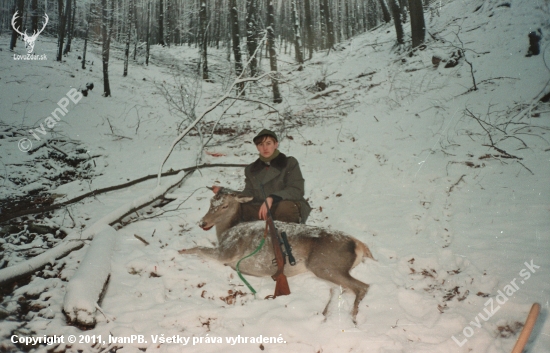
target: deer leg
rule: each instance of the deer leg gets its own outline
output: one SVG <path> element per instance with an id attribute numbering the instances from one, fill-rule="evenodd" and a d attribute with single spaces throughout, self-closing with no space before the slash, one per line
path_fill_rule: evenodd
<path id="1" fill-rule="evenodd" d="M 217 248 L 199 247 L 195 247 L 193 248 L 178 250 L 179 254 L 194 254 L 214 259 L 220 261 L 220 256 L 219 252 Z"/>
<path id="2" fill-rule="evenodd" d="M 327 316 L 330 304 L 331 304 L 334 293 L 334 288 L 331 287 L 330 290 L 330 294 L 329 299 L 327 303 L 325 308 L 322 313 L 325 318 L 324 322 L 325 320 L 326 322 L 326 316 Z"/>
<path id="3" fill-rule="evenodd" d="M 307 261 L 307 268 L 318 277 L 352 290 L 356 296 L 352 312 L 353 323 L 356 323 L 356 318 L 360 303 L 367 293 L 370 286 L 352 277 L 349 273 L 357 256 L 355 252 L 355 243 L 351 240 L 344 242 L 335 242 L 328 238 L 317 238 L 320 240 L 313 247 L 310 255 Z"/>

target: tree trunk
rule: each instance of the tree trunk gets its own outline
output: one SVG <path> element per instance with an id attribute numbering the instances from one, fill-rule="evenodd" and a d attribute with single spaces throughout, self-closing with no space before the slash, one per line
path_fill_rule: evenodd
<path id="1" fill-rule="evenodd" d="M 302 47 L 302 43 L 299 18 L 297 10 L 296 0 L 292 0 L 292 19 L 294 27 L 294 34 L 295 54 L 296 60 L 299 64 L 303 64 L 304 61 L 303 56 Z"/>
<path id="2" fill-rule="evenodd" d="M 67 26 L 67 42 L 64 49 L 63 54 L 66 54 L 70 51 L 72 39 L 72 35 L 74 28 L 75 13 L 76 5 L 76 0 L 73 0 L 73 4 L 71 4 L 71 0 L 68 0 L 68 5 L 66 13 L 67 19 L 66 18 Z"/>
<path id="3" fill-rule="evenodd" d="M 134 9 L 133 8 L 133 0 L 129 0 L 128 3 L 128 11 L 127 26 L 126 30 L 127 32 L 125 50 L 124 62 L 123 71 L 123 77 L 126 77 L 128 73 L 129 50 L 130 48 L 131 35 L 133 20 Z"/>
<path id="4" fill-rule="evenodd" d="M 397 41 L 400 45 L 404 44 L 404 33 L 402 24 L 401 19 L 401 13 L 397 0 L 389 0 L 389 4 L 394 22 L 395 27 L 396 31 Z"/>
<path id="5" fill-rule="evenodd" d="M 111 11 L 108 7 L 107 0 L 102 0 L 102 42 L 102 59 L 103 69 L 104 91 L 103 96 L 107 97 L 111 96 L 108 74 L 109 53 L 110 49 L 110 41 L 111 33 L 113 25 L 113 9 L 115 0 L 111 0 Z"/>
<path id="6" fill-rule="evenodd" d="M 327 38 L 327 28 L 326 17 L 325 12 L 327 11 L 325 8 L 325 4 L 324 0 L 319 0 L 319 12 L 320 16 L 319 20 L 321 32 L 320 34 L 321 38 L 320 42 L 320 46 L 322 49 L 326 48 Z"/>
<path id="7" fill-rule="evenodd" d="M 91 13 L 91 3 L 90 6 L 90 12 L 87 17 L 87 21 L 86 28 L 84 44 L 83 50 L 82 61 L 82 68 L 83 70 L 86 69 L 85 62 L 86 64 L 86 58 L 87 44 L 89 33 L 89 29 L 90 25 L 89 24 Z"/>
<path id="8" fill-rule="evenodd" d="M 409 0 L 409 6 L 411 27 L 412 45 L 412 49 L 417 47 L 424 42 L 425 38 L 425 23 L 422 2 L 422 0 Z"/>
<path id="9" fill-rule="evenodd" d="M 387 23 L 391 21 L 391 15 L 387 4 L 385 0 L 379 0 L 380 5 L 382 10 L 383 16 L 383 21 Z"/>
<path id="10" fill-rule="evenodd" d="M 151 8 L 150 10 L 151 1 L 149 0 L 147 4 L 147 16 L 146 35 L 146 65 L 148 66 L 149 61 L 150 47 L 150 16 Z"/>
<path id="11" fill-rule="evenodd" d="M 16 4 L 14 6 L 14 15 L 17 11 L 17 16 L 18 16 L 15 22 L 15 26 L 19 31 L 24 33 L 24 30 L 22 29 L 23 25 L 24 0 L 17 0 Z M 10 44 L 10 50 L 12 50 L 16 47 L 17 41 L 19 34 L 12 27 L 12 34 Z M 61 1 L 63 0 L 58 0 Z"/>
<path id="12" fill-rule="evenodd" d="M 115 229 L 107 225 L 103 225 L 97 233 L 88 248 L 86 254 L 82 260 L 80 265 L 66 286 L 66 292 L 63 307 L 63 311 L 67 317 L 69 323 L 76 326 L 93 327 L 96 325 L 96 319 L 97 303 L 100 299 L 111 273 L 111 255 L 116 242 L 117 234 Z"/>
<path id="13" fill-rule="evenodd" d="M 307 41 L 307 46 L 309 53 L 309 58 L 311 61 L 312 57 L 314 48 L 314 36 L 313 25 L 310 0 L 304 0 L 305 14 L 305 22 Z"/>
<path id="14" fill-rule="evenodd" d="M 278 80 L 277 57 L 275 47 L 275 25 L 273 0 L 267 0 L 268 4 L 267 5 L 267 25 L 268 23 L 267 32 L 267 48 L 269 52 L 270 60 L 271 77 L 272 81 L 273 97 L 273 103 L 281 103 L 282 101 L 278 85 Z"/>
<path id="15" fill-rule="evenodd" d="M 33 33 L 38 31 L 38 22 L 39 18 L 38 9 L 38 0 L 31 0 L 31 13 L 32 29 Z"/>
<path id="16" fill-rule="evenodd" d="M 199 44 L 201 56 L 201 59 L 199 64 L 199 71 L 202 71 L 202 76 L 203 80 L 208 80 L 208 73 L 207 50 L 207 7 L 206 0 L 199 0 L 200 7 L 199 12 L 199 25 L 200 31 L 199 38 L 200 36 Z M 203 70 L 200 70 L 201 66 Z"/>
<path id="17" fill-rule="evenodd" d="M 172 13 L 171 15 L 172 9 L 171 2 L 170 0 L 166 0 L 166 16 L 165 20 L 166 26 L 166 33 L 165 44 L 169 47 L 170 47 L 171 37 L 171 29 L 172 31 L 171 23 Z"/>
<path id="18" fill-rule="evenodd" d="M 247 16 L 246 20 L 247 40 L 247 45 L 248 53 L 250 64 L 249 63 L 250 71 L 250 76 L 253 77 L 257 75 L 257 55 L 256 51 L 258 46 L 257 13 L 257 0 L 247 0 Z"/>
<path id="19" fill-rule="evenodd" d="M 164 4 L 163 0 L 160 0 L 159 10 L 158 25 L 158 44 L 165 46 L 164 39 L 164 12 Z"/>
<path id="20" fill-rule="evenodd" d="M 237 0 L 229 0 L 229 7 L 231 27 L 232 43 L 233 52 L 235 60 L 235 64 L 236 76 L 239 77 L 241 76 L 243 69 L 242 59 L 240 49 L 240 43 L 239 24 L 238 19 Z M 237 84 L 238 95 L 244 94 L 244 83 Z"/>
<path id="21" fill-rule="evenodd" d="M 66 20 L 66 9 L 64 12 L 63 4 L 63 0 L 58 0 L 59 12 L 58 34 L 58 46 L 57 61 L 62 62 L 63 47 L 65 34 Z M 70 3 L 70 0 L 67 0 L 67 3 Z"/>
<path id="22" fill-rule="evenodd" d="M 334 26 L 331 14 L 328 0 L 323 0 L 325 4 L 324 6 L 325 10 L 325 18 L 327 29 L 327 46 L 329 49 L 333 49 L 335 42 L 334 30 Z"/>
<path id="23" fill-rule="evenodd" d="M 134 21 L 134 50 L 133 57 L 134 63 L 136 60 L 137 50 L 138 40 L 139 38 L 138 23 L 140 23 L 138 20 L 138 16 L 137 7 L 138 7 L 134 2 L 134 7 L 133 5 L 134 11 L 133 15 Z M 133 3 L 134 0 L 132 0 Z"/>

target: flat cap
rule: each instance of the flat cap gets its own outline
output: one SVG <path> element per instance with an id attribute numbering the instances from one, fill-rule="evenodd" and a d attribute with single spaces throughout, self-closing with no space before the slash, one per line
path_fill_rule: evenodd
<path id="1" fill-rule="evenodd" d="M 273 137 L 278 143 L 278 138 L 276 134 L 272 131 L 267 129 L 262 129 L 253 139 L 254 143 L 257 144 L 257 142 L 261 137 L 268 136 Z"/>

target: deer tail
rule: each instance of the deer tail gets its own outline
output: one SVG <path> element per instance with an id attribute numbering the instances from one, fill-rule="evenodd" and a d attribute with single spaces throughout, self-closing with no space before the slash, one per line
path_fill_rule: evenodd
<path id="1" fill-rule="evenodd" d="M 376 261 L 367 245 L 360 241 L 361 240 L 354 239 L 356 245 L 355 250 L 357 257 L 356 262 L 354 266 L 360 262 L 364 261 L 365 258 L 369 258 L 375 261 Z"/>

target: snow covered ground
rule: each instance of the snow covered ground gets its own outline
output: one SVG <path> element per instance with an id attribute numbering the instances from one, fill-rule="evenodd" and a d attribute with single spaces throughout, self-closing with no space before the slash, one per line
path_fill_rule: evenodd
<path id="1" fill-rule="evenodd" d="M 377 261 L 365 261 L 352 271 L 353 276 L 371 285 L 354 326 L 349 315 L 354 297 L 344 291 L 326 318 L 322 314 L 332 286 L 310 274 L 289 278 L 292 295 L 271 300 L 260 299 L 273 292 L 274 282 L 269 278 L 246 277 L 259 293 L 256 300 L 231 269 L 213 261 L 178 254 L 178 249 L 215 244 L 214 230 L 205 233 L 196 224 L 207 211 L 212 193 L 204 187 L 218 184 L 238 190 L 245 186 L 241 168 L 210 168 L 195 172 L 170 194 L 178 199 L 162 207 L 148 208 L 125 226 L 118 225 L 110 277 L 93 330 L 83 331 L 68 324 L 62 310 L 66 287 L 86 253 L 88 245 L 51 264 L 12 290 L 2 290 L 0 313 L 0 351 L 23 351 L 32 347 L 10 342 L 13 334 L 23 337 L 65 336 L 65 344 L 33 347 L 36 351 L 201 352 L 383 352 L 510 352 L 533 302 L 541 303 L 542 311 L 526 351 L 550 352 L 548 312 L 550 297 L 550 110 L 548 104 L 536 104 L 541 95 L 550 91 L 550 50 L 543 36 L 541 56 L 526 57 L 529 32 L 540 28 L 544 36 L 549 32 L 550 3 L 544 0 L 482 1 L 454 1 L 426 12 L 429 42 L 412 56 L 394 47 L 395 33 L 391 24 L 338 45 L 336 51 L 318 53 L 298 72 L 290 56 L 281 54 L 283 104 L 271 105 L 268 81 L 253 85 L 246 97 L 267 103 L 228 101 L 205 118 L 210 129 L 227 108 L 217 127 L 225 134 L 216 134 L 202 154 L 198 136 L 188 136 L 179 144 L 163 170 L 179 169 L 200 163 L 250 163 L 257 157 L 251 139 L 260 128 L 274 128 L 281 137 L 280 151 L 299 159 L 306 182 L 306 196 L 314 208 L 307 224 L 341 230 L 367 243 Z M 43 191 L 59 195 L 58 203 L 90 191 L 156 173 L 178 129 L 189 123 L 169 108 L 158 85 L 173 83 L 173 70 L 190 71 L 198 55 L 192 47 L 154 48 L 151 66 L 131 65 L 128 77 L 122 78 L 122 51 L 113 51 L 110 67 L 113 98 L 103 98 L 99 46 L 92 46 L 87 70 L 82 70 L 78 59 L 83 43 L 77 41 L 63 65 L 54 61 L 55 39 L 39 36 L 34 52 L 48 55 L 48 61 L 16 61 L 8 49 L 8 37 L 3 35 L 0 44 L 2 198 Z M 154 189 L 157 181 L 151 180 L 121 190 L 92 197 L 54 213 L 47 221 L 68 232 L 84 229 L 122 205 Z M 2 267 L 13 266 L 61 241 L 50 233 L 25 242 L 32 234 L 23 229 L 2 237 Z M 201 83 L 197 91 L 191 78 L 181 83 L 198 95 L 196 111 L 200 113 L 224 93 L 230 79 L 225 50 L 211 52 L 212 83 Z M 37 141 L 28 131 L 39 127 L 72 88 L 82 89 L 91 81 L 96 87 L 76 104 L 70 102 L 67 113 Z M 82 161 L 70 183 L 58 182 L 74 170 L 54 157 L 60 154 L 51 145 Z M 35 149 L 49 142 L 31 155 L 20 151 L 17 143 L 27 137 Z M 322 98 L 310 89 L 321 79 L 329 84 Z M 443 68 L 462 47 L 465 54 L 454 68 Z M 132 343 L 108 342 L 110 337 L 144 337 Z M 160 337 L 178 336 L 185 343 L 162 343 Z M 446 60 L 436 67 L 431 63 L 434 54 Z M 77 343 L 66 343 L 70 334 L 77 336 Z M 472 67 L 478 90 L 473 91 Z"/>

